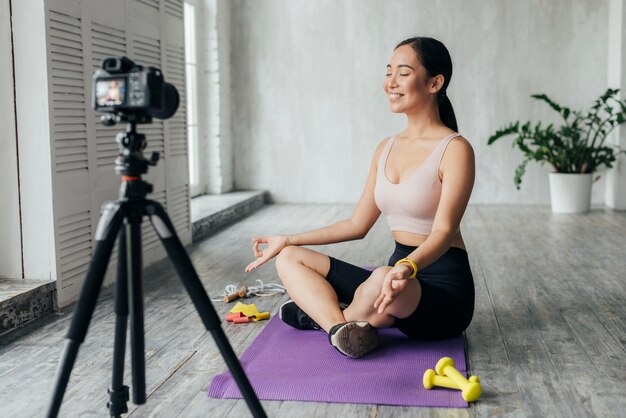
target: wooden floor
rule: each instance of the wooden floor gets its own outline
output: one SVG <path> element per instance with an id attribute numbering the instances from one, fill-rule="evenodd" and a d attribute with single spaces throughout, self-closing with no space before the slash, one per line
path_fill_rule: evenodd
<path id="1" fill-rule="evenodd" d="M 467 334 L 469 368 L 482 380 L 484 395 L 468 409 L 401 408 L 388 406 L 262 401 L 269 417 L 299 417 L 528 416 L 538 417 L 625 416 L 626 400 L 626 213 L 597 208 L 587 215 L 552 215 L 548 207 L 470 206 L 462 225 L 476 284 L 476 313 Z M 131 416 L 249 417 L 244 401 L 210 399 L 206 393 L 211 377 L 225 369 L 221 356 L 200 321 L 169 263 L 161 262 L 145 272 L 145 296 L 148 403 L 137 408 L 131 404 Z M 316 227 L 350 216 L 351 206 L 295 205 L 272 205 L 190 249 L 191 257 L 210 295 L 219 295 L 226 283 L 255 281 L 278 282 L 272 262 L 248 276 L 242 270 L 253 259 L 249 239 L 255 235 L 293 232 Z M 71 312 L 58 312 L 0 340 L 0 417 L 43 416 Z M 108 288 L 102 295 L 86 340 L 81 348 L 61 410 L 61 416 L 107 416 L 106 406 L 111 366 L 113 328 L 112 293 Z M 317 248 L 332 255 L 360 265 L 384 264 L 394 245 L 386 225 L 381 219 L 363 241 Z M 225 324 L 226 332 L 238 355 L 242 353 L 266 323 L 239 325 Z M 254 299 L 258 307 L 274 314 L 286 295 Z M 215 307 L 222 318 L 229 308 L 218 302 Z"/>

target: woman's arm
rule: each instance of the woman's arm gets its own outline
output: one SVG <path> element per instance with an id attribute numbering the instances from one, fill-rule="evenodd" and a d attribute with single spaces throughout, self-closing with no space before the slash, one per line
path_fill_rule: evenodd
<path id="1" fill-rule="evenodd" d="M 252 262 L 245 268 L 245 272 L 250 272 L 271 259 L 279 253 L 288 245 L 320 245 L 341 242 L 363 238 L 371 228 L 381 213 L 374 200 L 374 191 L 376 179 L 377 166 L 385 141 L 382 141 L 378 146 L 373 157 L 365 187 L 360 199 L 351 218 L 322 228 L 297 234 L 285 236 L 259 237 L 253 238 L 253 250 L 256 260 Z M 266 248 L 260 249 L 259 244 L 267 244 Z"/>
<path id="2" fill-rule="evenodd" d="M 382 141 L 377 147 L 371 162 L 367 180 L 364 189 L 351 218 L 336 223 L 325 227 L 314 230 L 287 236 L 289 245 L 322 245 L 360 239 L 364 238 L 376 221 L 381 213 L 376 204 L 374 198 L 374 193 L 378 162 L 386 141 Z"/>
<path id="3" fill-rule="evenodd" d="M 467 140 L 462 138 L 452 140 L 448 145 L 441 162 L 442 182 L 442 190 L 439 205 L 434 219 L 431 233 L 425 241 L 407 257 L 417 263 L 418 268 L 422 268 L 434 262 L 442 256 L 447 250 L 458 229 L 472 192 L 475 176 L 475 158 L 472 146 Z"/>

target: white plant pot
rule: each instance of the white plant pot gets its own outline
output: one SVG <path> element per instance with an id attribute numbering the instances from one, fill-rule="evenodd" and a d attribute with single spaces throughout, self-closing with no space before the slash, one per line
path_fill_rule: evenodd
<path id="1" fill-rule="evenodd" d="M 592 182 L 593 174 L 549 173 L 549 180 L 552 210 L 553 213 L 587 213 L 590 209 Z"/>

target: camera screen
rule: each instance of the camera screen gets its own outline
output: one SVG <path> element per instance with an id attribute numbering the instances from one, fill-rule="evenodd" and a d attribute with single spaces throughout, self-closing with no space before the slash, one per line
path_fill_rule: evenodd
<path id="1" fill-rule="evenodd" d="M 97 107 L 114 106 L 123 105 L 125 100 L 126 81 L 125 78 L 114 78 L 116 79 L 97 80 L 95 88 L 96 100 Z"/>

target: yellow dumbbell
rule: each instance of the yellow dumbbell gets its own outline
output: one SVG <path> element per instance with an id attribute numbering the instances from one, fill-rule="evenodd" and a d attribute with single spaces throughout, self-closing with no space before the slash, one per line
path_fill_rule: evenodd
<path id="1" fill-rule="evenodd" d="M 463 375 L 454 368 L 454 361 L 448 357 L 444 357 L 440 359 L 435 367 L 437 374 L 448 377 L 455 383 L 462 392 L 463 399 L 468 402 L 472 402 L 478 399 L 482 393 L 481 383 L 468 381 Z"/>
<path id="2" fill-rule="evenodd" d="M 436 386 L 439 387 L 444 387 L 452 389 L 460 389 L 458 385 L 454 381 L 448 377 L 444 376 L 440 376 L 436 374 L 435 370 L 431 369 L 427 369 L 424 374 L 423 379 L 423 384 L 425 389 L 431 389 Z M 470 382 L 480 383 L 480 379 L 476 376 L 472 376 L 467 380 Z"/>

